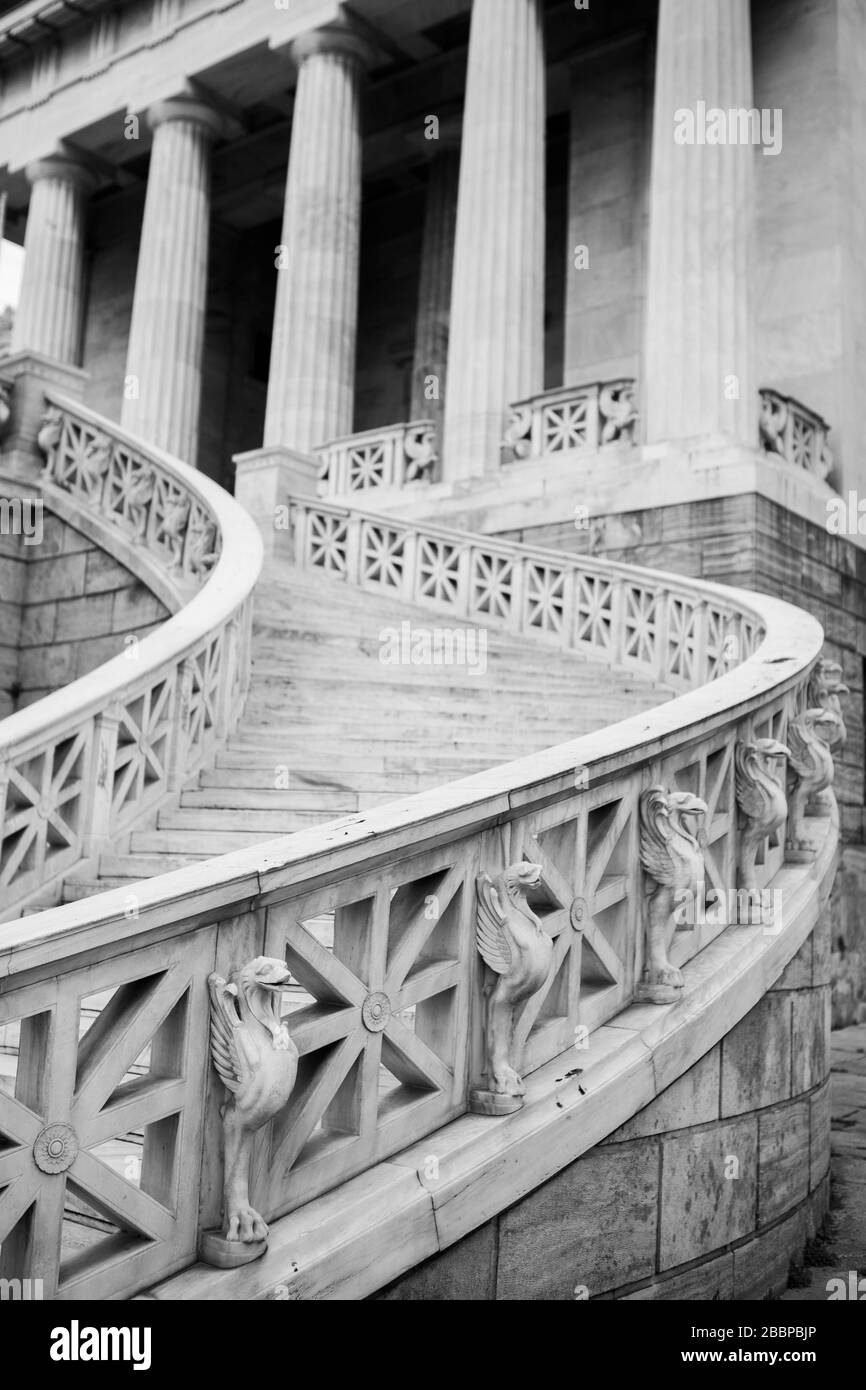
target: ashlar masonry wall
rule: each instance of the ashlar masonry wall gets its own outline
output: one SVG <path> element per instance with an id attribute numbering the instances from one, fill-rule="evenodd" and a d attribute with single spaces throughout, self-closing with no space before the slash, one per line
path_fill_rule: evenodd
<path id="1" fill-rule="evenodd" d="M 60 517 L 44 511 L 41 541 L 27 545 L 20 536 L 0 536 L 0 718 L 31 704 L 128 649 L 168 618 L 168 610 L 136 576 Z"/>

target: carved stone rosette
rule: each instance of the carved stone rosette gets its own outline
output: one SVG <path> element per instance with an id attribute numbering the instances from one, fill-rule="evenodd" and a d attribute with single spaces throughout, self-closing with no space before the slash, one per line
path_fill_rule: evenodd
<path id="1" fill-rule="evenodd" d="M 683 906 L 695 902 L 698 888 L 705 880 L 703 845 L 703 828 L 708 809 L 705 801 L 687 792 L 669 791 L 662 786 L 654 786 L 641 793 L 639 805 L 640 825 L 640 861 L 649 882 L 644 905 L 645 943 L 643 976 L 636 990 L 636 998 L 659 1004 L 677 1002 L 685 985 L 681 972 L 671 964 L 668 955 L 676 924 L 675 913 Z"/>
<path id="2" fill-rule="evenodd" d="M 494 876 L 484 873 L 477 879 L 476 946 L 485 964 L 484 1008 L 485 1070 L 489 1086 L 470 1091 L 469 1108 L 477 1114 L 502 1115 L 522 1108 L 525 1088 L 520 1072 L 522 1064 L 514 1037 L 519 1008 L 545 985 L 552 965 L 553 942 L 526 901 L 527 892 L 541 883 L 541 866 L 523 861 Z"/>
<path id="3" fill-rule="evenodd" d="M 249 1178 L 254 1134 L 288 1104 L 297 1076 L 298 1051 L 279 1013 L 279 994 L 289 987 L 291 976 L 283 960 L 259 956 L 231 973 L 228 981 L 214 972 L 208 978 L 211 1001 L 211 1057 L 228 1096 L 221 1109 L 224 1169 L 223 1224 L 221 1231 L 204 1231 L 200 1236 L 199 1255 L 208 1263 L 225 1268 L 235 1267 L 259 1257 L 267 1248 L 268 1226 L 249 1201 Z"/>
<path id="4" fill-rule="evenodd" d="M 735 750 L 736 798 L 741 817 L 737 859 L 737 887 L 751 896 L 759 891 L 756 874 L 756 860 L 759 846 L 784 823 L 788 814 L 788 805 L 783 783 L 784 770 L 777 776 L 778 760 L 790 757 L 790 748 L 770 737 L 750 741 L 738 740 Z"/>

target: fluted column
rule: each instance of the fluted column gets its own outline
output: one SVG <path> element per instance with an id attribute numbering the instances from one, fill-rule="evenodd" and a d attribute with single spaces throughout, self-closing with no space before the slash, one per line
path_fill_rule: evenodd
<path id="1" fill-rule="evenodd" d="M 543 389 L 545 137 L 545 77 L 541 4 L 536 0 L 474 0 L 469 47 L 450 318 L 448 387 L 445 402 L 444 477 L 455 480 L 497 468 L 507 405 Z"/>
<path id="2" fill-rule="evenodd" d="M 16 311 L 11 346 L 12 352 L 30 350 L 66 364 L 78 364 L 82 332 L 85 227 L 87 198 L 95 181 L 90 171 L 75 158 L 58 155 L 32 163 L 25 172 L 32 187 L 25 236 L 25 255 L 19 301 Z"/>
<path id="3" fill-rule="evenodd" d="M 349 29 L 334 27 L 315 31 L 291 43 L 291 54 L 299 69 L 293 119 L 278 270 L 264 438 L 265 446 L 284 445 L 303 452 L 352 431 L 360 242 L 361 169 L 360 86 L 368 49 Z"/>
<path id="4" fill-rule="evenodd" d="M 750 297 L 755 147 L 732 142 L 730 129 L 724 143 L 697 143 L 705 135 L 704 114 L 751 108 L 753 94 L 749 0 L 660 0 L 653 127 L 643 401 L 648 443 L 705 437 L 747 446 L 755 441 L 758 411 L 754 377 Z M 694 142 L 680 143 L 689 133 L 688 111 L 695 113 Z"/>
<path id="5" fill-rule="evenodd" d="M 210 144 L 221 129 L 221 117 L 203 102 L 187 99 L 160 102 L 147 113 L 153 137 L 128 346 L 122 424 L 131 431 L 191 464 L 196 464 L 203 357 L 210 214 Z"/>
<path id="6" fill-rule="evenodd" d="M 424 217 L 412 382 L 411 416 L 413 420 L 429 418 L 440 424 L 446 386 L 450 307 L 459 168 L 459 151 L 455 148 L 442 148 L 430 162 Z"/>

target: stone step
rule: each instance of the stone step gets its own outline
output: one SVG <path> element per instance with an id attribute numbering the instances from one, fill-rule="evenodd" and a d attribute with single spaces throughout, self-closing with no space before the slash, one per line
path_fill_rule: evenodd
<path id="1" fill-rule="evenodd" d="M 418 755 L 381 752 L 369 754 L 357 751 L 350 755 L 340 755 L 333 750 L 326 762 L 315 764 L 302 748 L 289 769 L 289 776 L 323 784 L 329 779 L 344 780 L 347 773 L 360 776 L 371 772 L 381 776 L 396 773 L 413 773 L 426 778 L 441 773 L 453 778 L 491 767 L 488 758 L 469 749 L 461 753 L 444 753 L 435 759 L 421 760 Z M 271 786 L 276 766 L 286 766 L 279 744 L 272 742 L 258 750 L 226 748 L 216 755 L 216 770 L 268 771 Z"/>
<path id="2" fill-rule="evenodd" d="M 331 819 L 338 819 L 355 813 L 356 809 L 344 805 L 331 810 L 327 808 L 298 810 L 268 809 L 249 809 L 245 810 L 193 807 L 162 810 L 156 819 L 158 830 L 205 833 L 225 831 L 242 834 L 268 831 L 273 836 L 288 834 Z"/>
<path id="3" fill-rule="evenodd" d="M 498 730 L 491 720 L 464 722 L 431 719 L 413 723 L 383 718 L 371 718 L 360 723 L 357 717 L 352 723 L 331 723 L 320 718 L 315 721 L 283 723 L 265 723 L 249 728 L 247 735 L 233 736 L 230 747 L 266 746 L 277 740 L 283 749 L 296 744 L 299 748 L 310 746 L 338 747 L 350 751 L 357 745 L 381 744 L 387 746 L 404 744 L 434 751 L 444 746 L 474 745 L 489 752 L 495 760 L 498 749 L 519 745 L 535 748 L 550 747 L 576 736 L 576 720 L 517 722 Z"/>
<path id="4" fill-rule="evenodd" d="M 202 860 L 212 857 L 212 849 L 185 850 L 179 845 L 166 844 L 160 839 L 158 847 L 155 851 L 143 850 L 125 853 L 106 853 L 99 857 L 99 879 L 136 881 L 149 878 L 184 868 L 193 860 Z M 151 835 L 159 835 L 156 831 L 135 833 L 147 833 Z"/>
<path id="5" fill-rule="evenodd" d="M 130 846 L 133 853 L 151 856 L 164 856 L 178 860 L 177 867 L 181 867 L 185 861 L 182 857 L 207 859 L 268 842 L 283 835 L 292 833 L 292 826 L 279 831 L 252 831 L 240 829 L 234 832 L 227 831 L 155 830 L 133 832 Z M 169 871 L 164 867 L 151 869 L 151 873 L 160 873 Z M 324 824 L 332 818 L 318 818 Z"/>
<path id="6" fill-rule="evenodd" d="M 180 798 L 181 809 L 242 810 L 305 811 L 314 807 L 319 817 L 358 809 L 358 793 L 350 790 L 337 790 L 313 788 L 287 789 L 274 789 L 272 780 L 270 787 L 244 788 L 239 787 L 219 788 L 210 787 L 183 791 Z"/>
<path id="7" fill-rule="evenodd" d="M 190 792 L 203 795 L 214 794 L 229 796 L 247 793 L 260 799 L 272 792 L 276 795 L 285 795 L 294 789 L 297 796 L 316 794 L 317 790 L 360 795 L 390 791 L 395 795 L 422 790 L 426 783 L 424 778 L 415 771 L 383 773 L 361 772 L 357 774 L 357 784 L 347 785 L 332 775 L 326 784 L 314 780 L 315 774 L 292 768 L 289 773 L 287 790 L 278 792 L 275 788 L 274 766 L 272 762 L 267 768 L 222 768 L 206 769 L 201 772 L 196 786 L 187 789 L 182 798 L 182 804 L 197 804 L 188 797 Z"/>
<path id="8" fill-rule="evenodd" d="M 390 737 L 384 732 L 372 729 L 369 733 L 317 730 L 308 731 L 263 729 L 250 730 L 249 739 L 232 739 L 230 750 L 240 753 L 272 754 L 277 763 L 291 765 L 293 759 L 306 753 L 320 757 L 338 756 L 342 765 L 354 765 L 355 755 L 381 750 L 383 757 L 389 752 L 396 756 L 414 756 L 435 769 L 442 752 L 477 751 L 481 756 L 481 766 L 490 766 L 567 742 L 577 736 L 577 728 L 564 729 L 558 734 L 541 730 L 523 730 L 508 738 L 503 734 L 443 729 L 438 736 L 427 734 L 422 742 L 422 731 L 412 734 L 400 728 Z"/>

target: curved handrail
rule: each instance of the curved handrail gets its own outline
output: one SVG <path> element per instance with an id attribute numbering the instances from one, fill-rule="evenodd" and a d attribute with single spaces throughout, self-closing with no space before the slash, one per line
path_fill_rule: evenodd
<path id="1" fill-rule="evenodd" d="M 0 910 L 24 906 L 112 835 L 124 830 L 195 769 L 238 719 L 249 681 L 250 597 L 262 565 L 262 542 L 252 519 L 223 489 L 185 463 L 145 443 L 72 400 L 47 391 L 48 410 L 38 437 L 48 459 L 41 483 L 47 501 L 62 502 L 67 515 L 111 541 L 113 552 L 140 570 L 142 553 L 164 571 L 160 587 L 178 609 L 159 629 L 89 673 L 1 721 L 0 730 Z"/>

